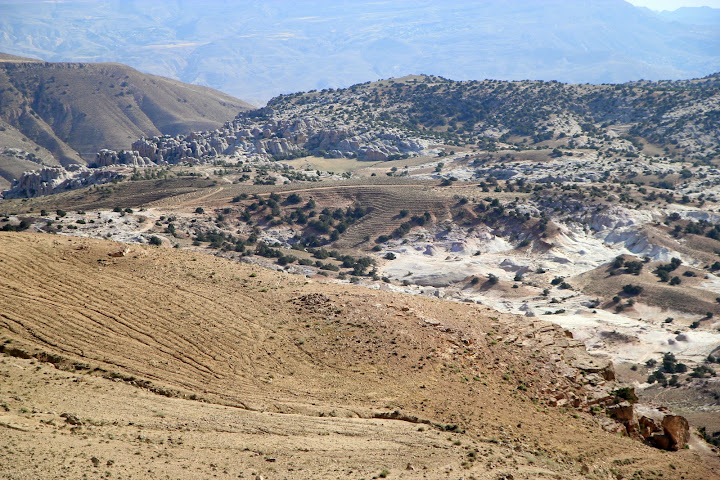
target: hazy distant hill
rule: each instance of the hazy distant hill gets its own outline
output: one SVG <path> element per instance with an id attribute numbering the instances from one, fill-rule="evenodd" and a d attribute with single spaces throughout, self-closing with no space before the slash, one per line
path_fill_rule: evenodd
<path id="1" fill-rule="evenodd" d="M 418 73 L 433 74 L 455 79 L 537 79 L 579 83 L 622 82 L 641 79 L 677 79 L 701 77 L 720 70 L 720 21 L 714 9 L 683 9 L 674 15 L 662 15 L 619 0 L 594 1 L 534 0 L 461 0 L 448 2 L 426 0 L 318 2 L 311 0 L 292 2 L 193 0 L 91 2 L 75 0 L 51 3 L 35 1 L 12 2 L 0 1 L 0 50 L 56 61 L 117 61 L 151 73 L 209 86 L 250 101 L 265 101 L 279 93 L 348 86 L 354 83 Z"/>
<path id="2" fill-rule="evenodd" d="M 715 9 L 708 7 L 684 7 L 673 11 L 664 11 L 659 13 L 660 16 L 665 19 L 682 23 L 689 24 L 713 26 L 716 28 L 720 25 L 720 9 Z"/>
<path id="3" fill-rule="evenodd" d="M 87 163 L 100 148 L 129 148 L 131 143 L 139 137 L 163 134 L 176 134 L 215 128 L 250 106 L 240 100 L 205 87 L 184 84 L 178 81 L 144 74 L 121 64 L 48 63 L 0 54 L 0 176 L 8 180 L 17 177 L 24 170 L 40 167 L 39 163 L 52 164 Z"/>

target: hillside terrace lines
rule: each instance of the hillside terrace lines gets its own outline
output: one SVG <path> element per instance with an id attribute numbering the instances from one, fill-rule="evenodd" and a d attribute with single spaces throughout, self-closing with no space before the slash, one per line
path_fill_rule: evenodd
<path id="1" fill-rule="evenodd" d="M 297 193 L 306 201 L 313 197 L 320 205 L 332 205 L 334 209 L 361 205 L 372 213 L 349 226 L 347 230 L 335 244 L 338 249 L 351 248 L 363 243 L 366 236 L 375 239 L 379 234 L 388 233 L 403 221 L 409 221 L 411 216 L 429 212 L 441 217 L 447 214 L 446 200 L 436 192 L 428 189 L 423 185 L 411 185 L 402 180 L 387 184 L 376 184 L 372 182 L 348 182 L 341 185 L 314 185 L 303 188 L 299 185 L 275 187 L 246 188 L 238 186 L 225 186 L 209 194 L 203 194 L 199 191 L 193 194 L 168 198 L 148 204 L 148 208 L 169 210 L 180 213 L 188 211 L 187 202 L 192 201 L 192 205 L 203 205 L 207 214 L 209 208 L 220 208 L 228 205 L 235 194 L 250 193 L 264 199 L 274 191 L 286 195 Z M 399 217 L 400 210 L 407 210 L 410 215 L 404 219 Z"/>
<path id="2" fill-rule="evenodd" d="M 367 235 L 372 241 L 380 234 L 389 233 L 393 228 L 400 210 L 406 209 L 410 212 L 407 221 L 413 215 L 422 215 L 425 211 L 436 212 L 445 210 L 445 207 L 441 201 L 434 200 L 425 194 L 413 192 L 410 188 L 397 192 L 380 192 L 369 190 L 357 194 L 357 202 L 372 209 L 373 214 L 350 226 L 337 245 L 341 247 L 351 247 L 363 241 Z"/>
<path id="3" fill-rule="evenodd" d="M 1 442 L 7 447 L 11 442 L 19 449 L 11 465 L 6 462 L 0 463 L 0 476 L 13 480 L 54 478 L 51 472 L 61 472 L 65 478 L 78 478 L 87 472 L 88 456 L 115 459 L 110 471 L 117 477 L 149 478 L 148 469 L 178 478 L 216 477 L 233 478 L 251 469 L 264 473 L 269 466 L 286 469 L 291 468 L 307 477 L 310 471 L 314 478 L 333 478 L 340 464 L 344 472 L 357 467 L 359 458 L 368 466 L 361 469 L 371 476 L 377 464 L 400 470 L 410 461 L 417 465 L 428 465 L 431 471 L 441 467 L 450 457 L 434 460 L 433 445 L 437 443 L 434 432 L 418 432 L 416 426 L 407 422 L 297 415 L 276 415 L 177 399 L 172 399 L 137 391 L 131 386 L 75 373 L 60 372 L 42 364 L 39 371 L 31 367 L 33 360 L 11 359 L 0 366 L 3 376 L 12 374 L 13 386 L 42 410 L 73 411 L 97 424 L 89 427 L 80 435 L 64 435 L 63 418 L 44 414 L 39 418 L 27 418 L 19 415 L 3 416 L 3 423 L 38 426 L 27 432 L 4 430 Z M 271 465 L 258 451 L 278 460 Z M 13 410 L 21 403 L 13 399 L 10 404 Z M 57 425 L 44 423 L 52 418 Z M 38 455 L 46 457 L 38 464 Z M 145 441 L 137 439 L 141 432 Z M 70 388 L 74 395 L 66 395 Z"/>
<path id="4" fill-rule="evenodd" d="M 223 186 L 217 188 L 213 188 L 208 191 L 201 189 L 175 196 L 165 198 L 147 203 L 146 206 L 150 208 L 161 208 L 166 207 L 181 208 L 190 204 L 198 204 L 203 200 L 215 196 L 224 190 Z"/>
<path id="5" fill-rule="evenodd" d="M 365 177 L 340 180 L 326 180 L 320 183 L 310 182 L 297 182 L 281 185 L 270 185 L 229 184 L 222 186 L 222 195 L 219 191 L 208 197 L 213 201 L 228 200 L 239 193 L 256 194 L 262 196 L 273 192 L 283 194 L 311 192 L 336 191 L 340 194 L 347 190 L 351 192 L 357 189 L 394 189 L 403 188 L 415 191 L 419 190 L 424 191 L 437 184 L 433 181 L 412 179 L 407 177 Z M 175 205 L 174 198 L 183 200 L 184 196 L 169 197 L 162 200 L 164 204 Z M 152 202 L 143 205 L 149 208 L 159 206 Z M 189 195 L 203 195 L 198 192 L 193 192 Z"/>
<path id="6" fill-rule="evenodd" d="M 99 344 L 104 345 L 102 361 L 122 362 L 119 350 L 123 343 L 119 338 L 127 338 L 134 342 L 138 348 L 153 352 L 160 357 L 169 355 L 176 359 L 186 363 L 201 375 L 215 375 L 210 368 L 194 359 L 213 356 L 208 352 L 203 352 L 192 340 L 182 337 L 172 324 L 170 318 L 156 317 L 162 322 L 153 326 L 157 333 L 148 327 L 106 312 L 116 308 L 128 309 L 133 307 L 127 303 L 123 304 L 117 300 L 105 302 L 93 302 L 94 306 L 89 305 L 86 299 L 72 299 L 73 289 L 55 291 L 53 295 L 62 301 L 48 303 L 34 298 L 33 292 L 37 290 L 42 291 L 46 286 L 41 284 L 30 288 L 27 294 L 15 295 L 15 299 L 21 306 L 13 312 L 13 304 L 6 305 L 13 317 L 4 316 L 16 324 L 8 326 L 14 331 L 25 330 L 35 338 L 43 339 L 52 337 L 58 321 L 64 326 L 60 343 L 66 345 L 63 349 L 75 353 L 90 352 Z M 150 305 L 133 302 L 138 310 L 142 311 Z M 177 356 L 178 351 L 193 352 L 193 356 Z M 46 315 L 47 310 L 55 311 L 55 315 Z M 98 293 L 91 291 L 90 296 L 101 296 Z M 53 346 L 59 345 L 43 340 Z"/>
<path id="7" fill-rule="evenodd" d="M 150 291 L 158 285 L 116 271 L 102 276 L 98 285 L 87 284 L 77 271 L 82 265 L 64 267 L 62 274 L 33 266 L 28 269 L 6 272 L 10 278 L 0 286 L 1 296 L 14 299 L 6 304 L 6 319 L 13 322 L 8 327 L 15 331 L 26 331 L 31 336 L 67 352 L 83 355 L 85 351 L 88 355 L 100 345 L 104 345 L 102 355 L 94 359 L 106 362 L 123 363 L 121 351 L 126 339 L 134 343 L 136 347 L 162 362 L 174 359 L 185 363 L 201 377 L 210 375 L 220 379 L 227 374 L 217 371 L 200 359 L 211 360 L 219 356 L 227 357 L 234 353 L 235 348 L 212 341 L 217 337 L 216 327 L 209 323 L 207 330 L 199 330 L 190 336 L 183 333 L 179 319 L 164 311 L 188 309 L 186 302 L 170 297 L 159 303 L 159 298 L 124 295 L 122 285 L 132 281 L 141 289 Z M 181 295 L 194 297 L 192 318 L 209 319 L 221 309 L 227 316 L 242 317 L 242 313 L 200 295 L 191 295 L 185 291 Z M 223 328 L 236 331 L 236 338 L 248 343 L 254 341 L 237 323 Z M 22 265 L 25 255 L 16 255 L 21 249 L 13 249 L 8 251 L 12 258 L 7 265 Z M 51 333 L 59 324 L 63 324 L 60 337 Z M 29 250 L 29 257 L 38 256 L 40 252 Z M 116 315 L 111 312 L 125 312 Z M 54 341 L 45 340 L 54 337 Z"/>
<path id="8" fill-rule="evenodd" d="M 258 335 L 257 328 L 248 330 L 246 321 L 237 321 L 243 318 L 251 318 L 245 312 L 246 307 L 253 304 L 252 300 L 241 295 L 234 295 L 232 306 L 202 293 L 190 294 L 187 288 L 177 289 L 183 298 L 193 297 L 191 309 L 185 299 L 181 301 L 171 295 L 163 299 L 117 296 L 107 293 L 121 290 L 120 284 L 134 282 L 141 289 L 151 291 L 158 288 L 157 284 L 120 273 L 115 284 L 109 279 L 100 280 L 106 288 L 96 290 L 90 289 L 89 297 L 97 297 L 98 301 L 89 306 L 84 294 L 73 298 L 67 291 L 54 290 L 51 296 L 65 299 L 76 306 L 63 313 L 65 325 L 78 335 L 63 339 L 65 343 L 79 347 L 74 352 L 91 356 L 95 342 L 106 345 L 106 352 L 93 358 L 106 362 L 121 364 L 125 362 L 114 340 L 119 332 L 122 338 L 146 345 L 139 350 L 161 364 L 173 363 L 173 359 L 189 362 L 189 366 L 198 371 L 194 377 L 211 375 L 217 378 L 227 377 L 232 372 L 239 373 L 230 360 L 233 356 L 238 357 L 246 351 L 252 352 L 258 349 L 254 345 L 269 334 Z M 129 364 L 128 368 L 137 373 L 144 370 L 154 378 L 167 377 L 168 373 Z M 71 290 L 88 291 L 88 284 L 68 282 Z M 169 373 L 178 381 L 188 386 L 197 385 L 196 381 L 186 382 L 184 377 L 189 371 L 179 376 Z M 104 315 L 98 311 L 118 311 L 129 312 L 134 310 L 134 315 Z M 238 319 L 221 326 L 214 321 L 219 314 L 228 319 Z M 25 318 L 28 322 L 45 320 L 42 313 Z M 183 328 L 189 321 L 196 332 L 189 337 Z M 218 335 L 233 337 L 231 342 L 217 342 Z M 211 369 L 204 360 L 198 364 L 199 359 L 218 360 Z M 129 324 L 135 327 L 129 333 L 117 324 Z M 180 312 L 180 317 L 174 318 L 164 310 Z M 83 319 L 87 319 L 86 325 L 81 328 L 76 324 L 83 324 Z M 144 336 L 149 330 L 152 334 L 148 340 Z M 192 315 L 182 315 L 183 311 L 192 311 Z M 28 303 L 20 298 L 16 298 L 23 304 Z M 201 323 L 205 328 L 197 331 Z M 46 328 L 56 327 L 56 322 Z M 91 339 L 87 343 L 80 339 Z M 35 289 L 43 289 L 42 284 Z M 138 330 L 143 333 L 138 337 Z M 224 389 L 213 389 L 220 392 Z"/>
<path id="9" fill-rule="evenodd" d="M 205 196 L 207 188 L 217 187 L 212 181 L 206 178 L 188 177 L 174 177 L 166 180 L 145 180 L 121 183 L 113 186 L 77 190 L 41 197 L 35 197 L 24 201 L 13 199 L 0 201 L 0 213 L 26 212 L 30 209 L 54 211 L 59 208 L 69 210 L 88 210 L 111 209 L 117 206 L 137 208 L 137 207 L 170 209 L 175 205 L 177 199 L 187 199 L 186 194 L 191 196 Z M 303 182 L 271 186 L 261 185 L 231 184 L 217 186 L 222 189 L 204 199 L 206 204 L 226 205 L 234 196 L 244 193 L 248 194 L 267 195 L 273 192 L 284 194 L 332 190 L 352 190 L 357 188 L 400 189 L 404 191 L 429 192 L 435 181 L 416 180 L 405 177 L 371 177 L 339 181 L 329 180 L 320 184 Z"/>
<path id="10" fill-rule="evenodd" d="M 238 337 L 234 335 L 232 325 L 237 323 L 233 321 L 228 325 L 228 320 L 245 316 L 238 312 L 234 316 L 232 310 L 202 308 L 187 318 L 180 317 L 171 322 L 168 314 L 164 312 L 164 305 L 152 299 L 145 301 L 135 296 L 132 291 L 117 297 L 102 290 L 95 290 L 93 286 L 79 283 L 70 283 L 71 287 L 87 293 L 90 297 L 98 296 L 98 303 L 89 307 L 85 298 L 81 294 L 75 298 L 67 297 L 69 311 L 63 325 L 72 327 L 75 322 L 84 323 L 83 328 L 89 328 L 85 331 L 78 331 L 78 335 L 85 337 L 92 337 L 91 341 L 82 343 L 80 348 L 91 349 L 93 342 L 99 341 L 107 346 L 107 340 L 102 336 L 116 337 L 119 332 L 123 338 L 135 343 L 140 326 L 152 330 L 150 337 L 169 350 L 161 349 L 157 351 L 142 349 L 152 356 L 162 359 L 168 355 L 173 356 L 178 351 L 184 351 L 186 355 L 217 357 L 221 366 L 224 361 L 222 353 L 233 354 L 236 350 L 221 342 L 217 344 L 213 330 L 220 328 L 226 334 L 221 340 L 237 342 Z M 134 281 L 132 277 L 124 277 L 113 273 L 118 285 L 111 283 L 107 285 L 109 291 L 113 291 L 123 282 L 134 282 L 134 289 L 141 291 L 151 288 L 152 281 Z M 117 310 L 143 312 L 148 313 L 134 318 L 122 319 L 123 315 L 97 313 L 102 310 L 113 311 Z M 175 311 L 188 307 L 187 298 L 181 301 L 168 294 L 167 306 Z M 259 340 L 270 336 L 259 323 L 254 323 L 243 328 L 258 332 L 253 336 Z M 44 284 L 34 285 L 21 276 L 12 276 L 14 282 L 31 285 L 31 291 L 44 289 Z M 206 354 L 193 348 L 194 342 L 213 348 L 213 354 Z M 262 351 L 267 354 L 273 349 L 262 345 L 254 346 L 249 345 L 250 350 Z M 8 297 L 13 299 L 9 307 L 14 309 L 14 304 L 25 305 L 26 301 L 22 298 Z M 257 309 L 252 301 L 246 302 L 240 300 L 241 308 Z M 25 320 L 30 324 L 43 316 L 39 311 L 36 315 L 31 315 Z M 131 321 L 139 326 L 124 332 L 125 323 Z M 197 298 L 190 300 L 194 307 L 202 307 L 204 302 Z M 216 295 L 214 300 L 222 306 L 226 300 Z M 66 276 L 73 278 L 75 273 L 69 267 L 66 271 Z M 54 292 L 59 298 L 64 298 L 64 290 Z M 185 328 L 189 330 L 175 341 L 175 338 Z M 108 278 L 101 274 L 98 283 L 103 283 Z M 82 315 L 72 314 L 73 309 L 82 311 Z M 67 338 L 67 342 L 77 342 L 79 339 Z M 43 306 L 32 307 L 31 312 Z M 102 325 L 101 331 L 95 329 Z M 223 289 L 219 284 L 215 288 Z M 57 325 L 57 320 L 50 327 Z M 36 272 L 26 272 L 30 275 Z M 318 320 L 324 320 L 321 315 Z M 101 300 L 104 296 L 108 300 Z M 231 327 L 230 332 L 225 329 Z M 147 263 L 148 259 L 142 259 Z"/>
<path id="11" fill-rule="evenodd" d="M 425 211 L 438 212 L 446 209 L 442 200 L 436 199 L 434 192 L 426 191 L 423 186 L 413 186 L 403 183 L 385 185 L 379 184 L 365 184 L 341 186 L 324 186 L 302 189 L 282 190 L 283 194 L 297 193 L 302 195 L 304 199 L 314 198 L 319 204 L 343 208 L 348 206 L 359 205 L 368 209 L 372 214 L 361 219 L 356 223 L 351 225 L 336 244 L 340 248 L 351 247 L 361 242 L 364 236 L 369 234 L 373 238 L 379 234 L 384 233 L 396 223 L 400 210 L 407 209 L 410 215 L 422 215 Z"/>

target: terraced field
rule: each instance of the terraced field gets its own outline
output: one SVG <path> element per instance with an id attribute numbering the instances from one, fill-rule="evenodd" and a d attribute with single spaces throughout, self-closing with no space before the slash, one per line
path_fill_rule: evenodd
<path id="1" fill-rule="evenodd" d="M 117 206 L 126 207 L 136 207 L 165 198 L 204 190 L 213 186 L 213 182 L 203 178 L 194 178 L 180 177 L 167 180 L 146 180 L 86 188 L 67 192 L 55 195 L 19 200 L 3 200 L 0 204 L 0 214 L 25 213 L 46 209 L 52 211 L 59 209 L 71 210 L 94 209 L 111 209 Z"/>
<path id="2" fill-rule="evenodd" d="M 354 196 L 358 204 L 371 209 L 371 215 L 349 228 L 338 243 L 339 247 L 353 247 L 362 242 L 365 237 L 372 239 L 381 234 L 390 234 L 400 220 L 399 211 L 405 209 L 409 212 L 407 216 L 421 215 L 425 212 L 439 213 L 447 210 L 444 202 L 434 199 L 426 192 L 419 188 L 392 189 L 382 189 L 366 187 L 355 190 Z"/>
<path id="3" fill-rule="evenodd" d="M 0 476 L 7 478 L 73 478 L 109 471 L 114 478 L 235 478 L 260 474 L 267 478 L 369 478 L 385 471 L 394 478 L 444 478 L 457 476 L 481 478 L 606 478 L 612 470 L 628 477 L 637 472 L 664 471 L 664 478 L 711 478 L 718 459 L 696 446 L 671 454 L 603 431 L 589 414 L 548 406 L 548 382 L 574 389 L 563 356 L 547 349 L 569 344 L 562 331 L 538 321 L 532 326 L 481 307 L 320 282 L 187 252 L 136 245 L 124 256 L 109 256 L 126 246 L 112 242 L 37 234 L 1 233 L 0 238 L 0 342 L 5 355 L 0 358 L 1 448 L 14 462 L 0 462 Z M 83 425 L 74 425 L 59 413 L 73 413 Z"/>
<path id="4" fill-rule="evenodd" d="M 378 235 L 391 233 L 397 226 L 412 216 L 429 212 L 443 219 L 448 213 L 448 199 L 434 192 L 429 185 L 417 184 L 411 186 L 401 180 L 383 182 L 361 180 L 352 182 L 345 182 L 341 185 L 313 184 L 278 186 L 219 186 L 165 198 L 145 204 L 149 207 L 177 210 L 187 210 L 188 206 L 203 205 L 213 208 L 220 208 L 228 206 L 233 196 L 243 193 L 256 194 L 266 196 L 271 192 L 283 194 L 297 193 L 305 199 L 313 198 L 322 207 L 342 208 L 360 205 L 368 209 L 370 214 L 348 228 L 334 245 L 338 249 L 348 249 L 357 248 L 367 238 L 374 240 Z M 401 210 L 407 210 L 408 218 L 401 218 L 399 214 Z"/>

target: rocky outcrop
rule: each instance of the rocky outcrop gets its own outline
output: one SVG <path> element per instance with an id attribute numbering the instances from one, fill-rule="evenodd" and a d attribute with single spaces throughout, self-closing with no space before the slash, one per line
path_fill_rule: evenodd
<path id="1" fill-rule="evenodd" d="M 613 364 L 609 359 L 591 355 L 587 352 L 583 343 L 572 338 L 572 334 L 557 325 L 538 320 L 532 320 L 519 324 L 513 324 L 502 327 L 498 325 L 500 336 L 494 340 L 521 346 L 525 349 L 538 353 L 542 352 L 550 358 L 546 365 L 547 371 L 540 372 L 537 377 L 538 392 L 551 399 L 550 404 L 554 406 L 567 406 L 589 411 L 596 405 L 607 406 L 613 404 L 616 398 L 613 392 L 616 388 Z"/>
<path id="2" fill-rule="evenodd" d="M 62 167 L 47 167 L 37 170 L 26 172 L 18 179 L 14 181 L 10 189 L 1 194 L 5 199 L 34 197 L 44 195 L 52 194 L 84 187 L 91 185 L 103 184 L 127 175 L 117 171 L 105 168 L 92 169 L 78 165 L 71 165 L 66 168 Z"/>
<path id="3" fill-rule="evenodd" d="M 545 363 L 545 370 L 538 373 L 534 382 L 540 396 L 550 399 L 549 404 L 556 407 L 570 407 L 592 413 L 604 429 L 625 435 L 661 449 L 677 451 L 686 445 L 690 437 L 688 422 L 684 417 L 636 403 L 637 397 L 632 388 L 619 386 L 615 381 L 615 373 L 613 365 L 609 359 L 589 354 L 582 343 L 572 338 L 572 334 L 559 326 L 538 320 L 532 320 L 521 324 L 515 323 L 499 324 L 495 326 L 498 333 L 493 339 L 509 344 L 519 345 L 538 355 L 547 355 L 550 362 Z"/>
<path id="4" fill-rule="evenodd" d="M 676 415 L 666 415 L 662 421 L 662 426 L 664 431 L 664 435 L 670 439 L 670 450 L 678 450 L 684 447 L 688 443 L 690 436 L 689 429 L 689 425 L 687 421 L 684 417 Z"/>
<path id="5" fill-rule="evenodd" d="M 270 107 L 253 112 L 240 114 L 233 121 L 225 123 L 223 127 L 212 131 L 196 132 L 189 135 L 161 136 L 140 139 L 132 144 L 132 151 L 116 153 L 104 150 L 98 153 L 96 164 L 100 166 L 119 164 L 142 166 L 152 164 L 203 163 L 221 155 L 236 155 L 241 156 L 262 155 L 278 159 L 298 157 L 310 154 L 338 158 L 345 157 L 373 161 L 385 161 L 392 157 L 420 153 L 428 147 L 428 141 L 417 138 L 411 138 L 397 130 L 389 128 L 372 129 L 313 116 L 296 115 L 285 112 L 281 115 L 276 114 Z"/>
<path id="6" fill-rule="evenodd" d="M 638 420 L 632 404 L 626 401 L 625 401 L 618 404 L 609 406 L 607 410 L 610 417 L 625 425 L 628 436 L 632 436 L 639 435 L 639 429 L 640 431 Z"/>
<path id="7" fill-rule="evenodd" d="M 104 149 L 96 154 L 95 166 L 100 167 L 114 165 L 127 165 L 135 167 L 147 167 L 156 165 L 148 157 L 139 155 L 141 154 L 137 151 L 127 151 L 123 150 L 119 152 L 107 149 Z"/>
<path id="8" fill-rule="evenodd" d="M 656 422 L 654 419 L 646 416 L 640 416 L 638 423 L 640 429 L 639 432 L 642 438 L 646 440 L 656 434 L 662 434 L 663 430 L 661 423 Z"/>
<path id="9" fill-rule="evenodd" d="M 663 408 L 658 409 L 650 406 L 626 401 L 618 403 L 608 406 L 606 410 L 609 417 L 623 426 L 621 433 L 646 443 L 657 448 L 667 450 L 680 450 L 689 442 L 690 434 L 688 422 L 684 417 L 672 414 Z"/>
<path id="10" fill-rule="evenodd" d="M 132 148 L 140 156 L 148 159 L 156 164 L 198 163 L 202 161 L 207 161 L 219 155 L 231 153 L 229 147 L 229 142 L 235 143 L 237 139 L 232 129 L 226 128 L 209 132 L 198 132 L 187 135 L 169 136 L 142 138 L 132 144 Z"/>
<path id="11" fill-rule="evenodd" d="M 677 451 L 687 445 L 690 438 L 689 424 L 684 417 L 666 413 L 660 410 L 641 405 L 637 408 L 632 402 L 624 401 L 607 407 L 607 415 L 624 427 L 623 434 L 641 441 L 660 449 Z"/>

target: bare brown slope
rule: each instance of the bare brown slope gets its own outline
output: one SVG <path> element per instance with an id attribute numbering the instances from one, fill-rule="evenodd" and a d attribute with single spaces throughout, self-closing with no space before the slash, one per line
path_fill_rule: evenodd
<path id="1" fill-rule="evenodd" d="M 495 479 L 507 474 L 529 479 L 553 474 L 560 478 L 579 478 L 584 464 L 592 478 L 606 478 L 612 469 L 629 476 L 640 470 L 662 472 L 666 478 L 712 478 L 712 462 L 695 449 L 668 454 L 602 431 L 589 416 L 546 406 L 547 387 L 568 388 L 567 371 L 557 372 L 558 359 L 547 353 L 567 340 L 559 329 L 537 322 L 537 330 L 523 333 L 526 321 L 512 316 L 489 317 L 495 313 L 481 307 L 312 281 L 210 257 L 173 250 L 136 246 L 123 258 L 107 256 L 125 245 L 59 236 L 4 233 L 0 235 L 0 332 L 5 352 L 36 354 L 39 358 L 132 381 L 170 395 L 193 396 L 255 412 L 223 421 L 228 412 L 190 414 L 185 399 L 168 399 L 160 408 L 171 421 L 149 421 L 146 408 L 124 408 L 118 413 L 100 395 L 102 384 L 89 388 L 62 387 L 50 377 L 40 377 L 31 388 L 10 370 L 0 383 L 11 407 L 5 425 L 16 426 L 21 419 L 33 428 L 33 452 L 16 451 L 10 473 L 20 464 L 42 470 L 43 456 L 50 466 L 64 438 L 54 429 L 21 409 L 18 391 L 41 411 L 72 407 L 81 418 L 102 417 L 92 422 L 94 436 L 112 440 L 118 456 L 130 458 L 129 451 L 144 451 L 131 436 L 114 427 L 130 427 L 137 421 L 166 438 L 167 432 L 182 427 L 184 443 L 201 448 L 194 461 L 238 455 L 243 447 L 237 443 L 211 448 L 200 432 L 236 430 L 240 418 L 253 433 L 253 450 L 274 453 L 273 478 L 347 478 L 346 467 L 365 479 L 388 467 L 400 477 L 445 478 L 450 468 L 461 475 Z M 419 425 L 400 431 L 367 419 L 375 414 L 397 410 L 430 422 L 419 426 L 431 437 L 410 435 Z M 356 442 L 359 454 L 339 457 L 338 450 L 298 438 L 310 430 L 331 436 L 351 450 Z M 197 476 L 194 468 L 182 473 L 180 458 L 165 457 L 165 469 L 177 478 Z M 131 393 L 113 388 L 120 405 L 130 404 Z M 353 433 L 344 417 L 367 424 Z M 37 393 L 47 391 L 58 399 L 55 407 Z M 410 456 L 383 454 L 387 449 L 401 452 L 405 441 Z M 441 432 L 438 425 L 458 425 L 456 433 Z M 301 418 L 336 418 L 311 425 Z M 409 460 L 418 471 L 404 470 Z M 295 470 L 294 462 L 302 462 L 305 470 Z M 53 478 L 48 473 L 33 478 Z M 328 463 L 324 451 L 333 455 Z"/>
<path id="2" fill-rule="evenodd" d="M 11 125 L 0 119 L 0 191 L 9 187 L 13 179 L 20 177 L 24 171 L 31 170 L 39 168 L 43 165 L 58 165 L 57 161 L 49 151 L 39 146 L 16 129 Z"/>
<path id="3" fill-rule="evenodd" d="M 251 105 L 209 88 L 184 83 L 161 77 L 144 74 L 119 64 L 51 63 L 18 58 L 0 58 L 0 116 L 37 144 L 51 151 L 62 164 L 92 160 L 96 152 L 103 148 L 121 149 L 130 147 L 132 142 L 142 136 L 165 134 L 173 135 L 216 128 Z"/>

